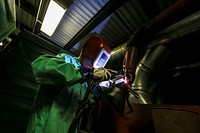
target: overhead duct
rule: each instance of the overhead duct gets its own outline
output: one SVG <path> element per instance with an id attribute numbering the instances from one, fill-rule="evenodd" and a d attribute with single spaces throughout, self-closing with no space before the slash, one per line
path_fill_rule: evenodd
<path id="1" fill-rule="evenodd" d="M 195 13 L 194 13 L 191 15 L 172 25 L 160 32 L 156 34 L 156 38 L 165 38 L 166 36 L 172 38 L 170 39 L 175 39 L 184 37 L 184 35 L 188 35 L 195 32 L 200 30 L 200 24 L 199 26 L 200 20 L 200 11 L 199 11 Z"/>
<path id="2" fill-rule="evenodd" d="M 122 68 L 122 64 L 121 66 L 123 60 L 124 54 L 126 50 L 127 43 L 125 43 L 121 45 L 113 49 L 112 48 L 111 56 L 109 60 L 106 65 L 107 68 L 117 69 L 121 69 Z"/>
<path id="3" fill-rule="evenodd" d="M 173 47 L 172 41 L 173 42 L 177 42 L 183 39 L 189 38 L 191 35 L 193 36 L 200 31 L 200 24 L 199 26 L 200 21 L 200 17 L 199 15 L 200 11 L 197 12 L 182 20 L 181 21 L 176 23 L 168 28 L 157 34 L 157 39 L 153 40 L 151 45 L 152 49 L 147 50 L 143 57 L 139 62 L 135 73 L 135 79 L 133 83 L 130 91 L 132 95 L 130 95 L 129 100 L 133 103 L 151 104 L 151 99 L 150 97 L 152 95 L 150 94 L 148 84 L 149 79 L 153 73 L 162 63 L 165 59 L 169 53 L 171 51 L 166 47 Z M 168 46 L 171 45 L 172 43 L 172 46 Z"/>
<path id="4" fill-rule="evenodd" d="M 130 47 L 133 46 L 139 48 L 140 48 L 148 44 L 153 38 L 155 34 L 159 32 L 177 22 L 200 10 L 200 9 L 197 5 L 198 0 L 179 0 L 179 1 L 172 5 L 168 8 L 152 19 L 141 27 L 135 35 L 129 45 Z"/>
<path id="5" fill-rule="evenodd" d="M 129 56 L 125 56 L 123 63 L 123 67 L 124 75 L 134 75 L 128 77 L 134 77 L 135 70 L 137 62 L 137 56 L 138 50 L 142 48 L 148 44 L 153 39 L 154 35 L 167 27 L 184 18 L 193 13 L 197 12 L 199 9 L 197 0 L 180 0 L 162 12 L 151 20 L 145 24 L 138 30 L 130 43 L 127 47 L 127 50 L 125 54 Z M 130 85 L 132 83 L 133 79 L 129 78 L 131 79 L 127 79 L 130 81 Z M 133 59 L 131 60 L 132 65 L 129 63 L 126 63 L 131 61 L 129 59 Z M 128 52 L 136 52 L 135 54 Z M 133 57 L 129 57 L 133 55 L 135 57 L 131 58 Z M 135 48 L 134 49 L 134 50 L 131 49 Z"/>
<path id="6" fill-rule="evenodd" d="M 173 46 L 172 42 L 180 40 L 184 38 L 189 38 L 187 37 L 193 36 L 198 32 L 200 31 L 200 24 L 199 26 L 200 20 L 200 11 L 198 11 L 176 23 L 172 25 L 160 32 L 155 35 L 156 39 L 152 40 L 151 43 L 145 48 L 153 47 L 158 46 L 157 48 L 154 48 L 150 50 L 147 50 L 146 54 L 144 56 L 140 61 L 137 67 L 136 74 L 135 72 L 136 77 L 132 85 L 132 94 L 129 99 L 132 103 L 145 103 L 143 104 L 151 103 L 150 96 L 149 92 L 148 83 L 150 77 L 153 73 L 162 63 L 165 59 L 169 53 L 169 49 L 164 46 L 159 46 L 157 45 L 167 45 L 172 44 Z M 114 49 L 111 57 L 112 57 L 108 63 L 108 67 L 110 66 L 114 67 L 116 64 L 120 64 L 122 63 L 116 61 L 119 61 L 123 56 L 124 58 L 124 52 L 125 54 L 127 44 L 122 44 L 122 45 Z"/>
<path id="7" fill-rule="evenodd" d="M 150 47 L 148 46 L 157 45 L 158 42 L 164 38 L 170 38 L 171 40 L 179 38 L 179 39 L 183 37 L 183 36 L 187 34 L 188 35 L 199 30 L 200 30 L 200 24 L 199 26 L 200 20 L 200 11 L 196 12 L 191 15 L 172 25 L 168 27 L 162 31 L 156 34 L 155 37 L 157 39 L 152 40 L 149 44 L 150 45 L 145 47 L 148 48 Z M 130 42 L 127 42 L 117 47 L 112 50 L 112 54 L 110 59 L 108 63 L 107 62 L 107 67 L 112 68 L 116 66 L 120 65 L 120 69 L 122 66 L 121 66 L 126 50 L 126 48 L 129 43 Z"/>
<path id="8" fill-rule="evenodd" d="M 151 102 L 149 94 L 148 82 L 150 77 L 155 70 L 160 66 L 165 59 L 169 53 L 170 51 L 167 47 L 163 45 L 159 45 L 159 46 L 153 48 L 147 51 L 143 58 L 140 61 L 137 67 L 135 74 L 135 79 L 131 87 L 130 91 L 132 95 L 129 96 L 129 99 L 131 103 L 137 103 L 150 104 Z M 164 41 L 161 41 L 160 44 L 164 43 L 168 43 L 168 40 Z"/>

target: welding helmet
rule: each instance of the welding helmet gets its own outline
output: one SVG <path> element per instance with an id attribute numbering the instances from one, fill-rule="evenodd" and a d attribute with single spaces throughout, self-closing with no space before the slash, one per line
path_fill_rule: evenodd
<path id="1" fill-rule="evenodd" d="M 101 37 L 97 35 L 93 35 L 86 41 L 83 47 L 81 58 L 82 65 L 85 67 L 96 68 L 100 68 L 105 66 L 110 57 L 111 51 L 107 44 L 105 42 Z"/>

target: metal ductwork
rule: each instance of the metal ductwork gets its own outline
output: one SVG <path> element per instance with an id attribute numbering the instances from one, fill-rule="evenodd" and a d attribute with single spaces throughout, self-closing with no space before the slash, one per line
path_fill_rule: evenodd
<path id="1" fill-rule="evenodd" d="M 156 38 L 163 38 L 167 37 L 172 39 L 171 40 L 183 38 L 186 35 L 188 35 L 200 30 L 200 24 L 199 26 L 200 20 L 200 11 L 199 11 L 195 13 L 194 13 L 191 15 L 172 25 L 160 32 L 156 34 Z"/>
<path id="2" fill-rule="evenodd" d="M 135 77 L 136 77 L 133 83 L 130 91 L 132 95 L 130 95 L 129 100 L 133 103 L 137 103 L 148 104 L 152 103 L 150 99 L 151 99 L 151 94 L 149 94 L 149 90 L 148 83 L 149 79 L 155 70 L 160 66 L 167 56 L 169 54 L 170 50 L 169 48 L 173 47 L 173 43 L 171 42 L 177 42 L 181 40 L 181 39 L 190 37 L 190 35 L 195 35 L 197 31 L 197 33 L 199 33 L 200 27 L 199 23 L 200 21 L 200 17 L 199 15 L 200 11 L 197 12 L 167 28 L 161 32 L 157 34 L 157 39 L 153 40 L 151 44 L 152 49 L 147 50 L 143 57 L 140 61 L 138 65 L 135 73 Z"/>
<path id="3" fill-rule="evenodd" d="M 154 71 L 159 67 L 168 55 L 170 51 L 167 47 L 163 45 L 159 45 L 159 46 L 153 48 L 147 51 L 143 58 L 140 61 L 137 67 L 135 75 L 136 75 L 135 79 L 131 87 L 131 89 L 130 91 L 132 95 L 130 95 L 129 99 L 131 103 L 138 103 L 149 104 L 151 103 L 149 91 L 148 84 L 149 79 Z M 165 41 L 161 41 L 161 43 L 165 43 Z M 168 43 L 168 40 L 166 40 L 166 43 Z"/>
<path id="4" fill-rule="evenodd" d="M 121 45 L 113 49 L 112 48 L 111 56 L 107 64 L 106 65 L 107 69 L 108 68 L 117 69 L 115 68 L 119 69 L 122 69 L 122 63 L 124 55 L 124 54 L 126 50 L 127 43 L 125 43 Z"/>
<path id="5" fill-rule="evenodd" d="M 199 9 L 199 7 L 195 4 L 197 4 L 197 0 L 180 0 L 165 10 L 155 17 L 145 24 L 138 30 L 130 43 L 127 47 L 127 50 L 125 54 L 126 55 L 132 56 L 133 55 L 135 57 L 127 57 L 125 56 L 123 64 L 124 74 L 126 76 L 130 77 L 129 81 L 132 81 L 135 80 L 130 78 L 134 77 L 135 70 L 137 63 L 137 56 L 138 50 L 136 49 L 140 49 L 148 45 L 153 38 L 155 37 L 154 35 L 159 32 L 177 22 L 181 20 L 189 15 L 198 11 Z M 129 62 L 128 58 L 129 59 L 132 59 L 132 64 L 130 68 L 130 65 L 125 62 Z M 134 51 L 130 50 L 128 50 L 132 48 L 130 47 L 135 47 Z M 135 54 L 133 53 L 128 53 L 131 52 L 136 52 Z M 129 76 L 129 75 L 133 75 L 134 76 Z M 128 66 L 125 65 L 128 64 Z"/>
<path id="6" fill-rule="evenodd" d="M 168 27 L 162 31 L 158 33 L 155 35 L 155 39 L 150 42 L 148 47 L 147 45 L 146 47 L 148 50 L 149 46 L 156 45 L 158 44 L 160 40 L 162 40 L 166 38 L 170 38 L 170 40 L 175 40 L 183 38 L 186 35 L 188 35 L 200 30 L 200 24 L 199 26 L 200 20 L 200 11 L 196 12 L 191 15 L 172 25 Z M 127 49 L 126 48 L 128 44 L 129 43 L 125 43 L 121 45 L 112 50 L 112 54 L 110 59 L 108 63 L 107 62 L 107 67 L 112 68 L 117 65 L 117 66 L 122 64 L 122 61 L 124 57 L 125 53 Z"/>
<path id="7" fill-rule="evenodd" d="M 138 50 L 142 48 L 146 47 L 153 42 L 153 45 L 163 45 L 168 44 L 173 41 L 180 39 L 186 35 L 199 30 L 199 26 L 198 22 L 200 21 L 199 16 L 199 12 L 196 12 L 200 9 L 196 5 L 197 0 L 180 0 L 170 7 L 165 10 L 157 16 L 147 23 L 141 27 L 135 35 L 127 46 L 125 51 L 124 49 L 120 52 L 125 52 L 123 63 L 123 71 L 127 77 L 127 73 L 131 73 L 135 79 L 132 79 L 133 82 L 130 91 L 132 95 L 129 98 L 132 103 L 141 103 L 146 104 L 151 103 L 148 87 L 148 81 L 153 72 L 158 68 L 165 59 L 169 53 L 169 49 L 165 46 L 158 46 L 151 49 L 147 51 L 142 59 L 137 63 L 138 59 L 137 55 L 139 51 Z M 130 66 L 130 58 L 132 64 Z M 156 40 L 152 41 L 154 37 Z M 131 47 L 134 50 L 130 50 Z M 188 18 L 188 15 L 192 15 L 190 16 Z M 193 15 L 190 14 L 194 13 Z"/>

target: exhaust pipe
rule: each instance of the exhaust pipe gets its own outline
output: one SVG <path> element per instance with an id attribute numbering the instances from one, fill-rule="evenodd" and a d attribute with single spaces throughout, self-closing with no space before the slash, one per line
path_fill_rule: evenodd
<path id="1" fill-rule="evenodd" d="M 136 76 L 134 81 L 132 84 L 131 89 L 129 89 L 130 93 L 129 100 L 131 103 L 148 104 L 150 104 L 152 103 L 150 99 L 149 89 L 148 87 L 149 79 L 152 74 L 162 63 L 168 55 L 170 53 L 170 49 L 163 45 L 158 45 L 158 46 L 148 50 L 147 51 L 144 56 L 140 61 L 136 69 Z M 166 39 L 166 40 L 160 42 L 164 43 L 168 43 L 170 41 Z"/>

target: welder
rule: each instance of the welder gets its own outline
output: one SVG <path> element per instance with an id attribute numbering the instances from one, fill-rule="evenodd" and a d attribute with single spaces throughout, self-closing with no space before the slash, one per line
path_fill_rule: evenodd
<path id="1" fill-rule="evenodd" d="M 109 69 L 104 68 L 106 64 L 110 57 L 111 51 L 110 49 L 103 39 L 98 35 L 92 35 L 86 42 L 79 57 L 73 57 L 70 55 L 65 53 L 61 53 L 55 56 L 47 54 L 39 56 L 37 59 L 32 62 L 32 68 L 36 81 L 39 85 L 36 97 L 35 97 L 27 129 L 27 133 L 68 133 L 72 122 L 84 98 L 87 104 L 94 104 L 96 98 L 100 97 L 102 92 L 106 87 L 109 88 L 109 84 L 107 84 L 112 75 L 117 73 L 116 71 Z M 86 100 L 84 97 L 91 81 L 95 81 L 99 87 L 95 87 L 91 91 Z M 77 126 L 74 132 L 78 132 Z"/>

